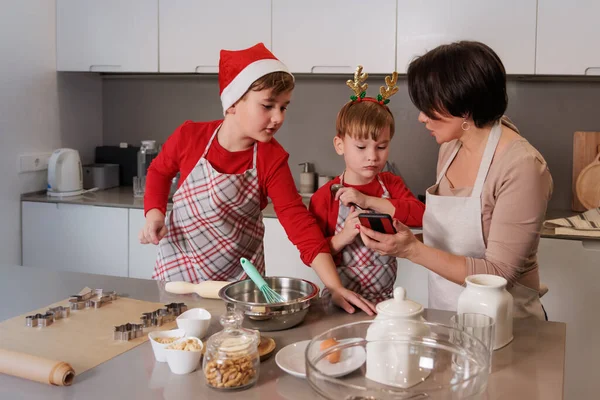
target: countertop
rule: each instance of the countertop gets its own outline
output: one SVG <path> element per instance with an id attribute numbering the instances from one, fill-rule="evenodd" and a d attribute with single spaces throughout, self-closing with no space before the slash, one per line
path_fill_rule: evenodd
<path id="1" fill-rule="evenodd" d="M 274 355 L 262 363 L 258 383 L 247 391 L 224 393 L 207 388 L 201 371 L 181 376 L 171 374 L 166 363 L 156 363 L 149 343 L 147 342 L 76 377 L 71 387 L 54 387 L 6 375 L 0 375 L 0 398 L 5 399 L 117 399 L 171 399 L 175 400 L 198 399 L 258 399 L 265 400 L 276 399 L 301 400 L 318 397 L 305 380 L 292 377 L 278 368 Z M 515 320 L 513 342 L 494 353 L 492 373 L 489 379 L 487 392 L 482 399 L 540 400 L 563 399 L 566 324 L 533 320 Z M 202 299 L 194 295 L 178 296 L 166 294 L 155 281 L 56 271 L 17 266 L 0 266 L 0 299 L 5 306 L 0 308 L 0 321 L 19 315 L 63 299 L 86 286 L 116 291 L 140 300 L 168 302 L 174 300 L 183 301 L 189 306 L 206 308 L 213 315 L 209 335 L 220 330 L 218 318 L 225 310 L 224 302 Z M 313 306 L 302 324 L 289 330 L 269 333 L 276 341 L 277 351 L 290 343 L 310 338 L 332 327 L 346 323 L 373 318 L 361 313 L 352 316 L 337 309 Z M 451 313 L 426 309 L 425 318 L 430 321 L 447 322 Z M 35 281 L 36 290 L 27 290 Z"/>
<path id="2" fill-rule="evenodd" d="M 80 196 L 64 197 L 55 197 L 47 196 L 45 191 L 24 194 L 20 197 L 22 201 L 34 202 L 55 203 L 83 205 L 110 207 L 140 209 L 144 209 L 143 197 L 133 197 L 133 187 L 121 186 L 114 188 L 86 193 Z M 271 202 L 263 211 L 263 217 L 272 218 L 277 218 Z M 303 196 L 303 201 L 307 207 L 310 199 Z M 172 209 L 172 203 L 168 202 L 167 210 Z"/>
<path id="3" fill-rule="evenodd" d="M 73 204 L 125 208 L 143 209 L 143 198 L 137 198 L 133 196 L 133 191 L 132 187 L 121 186 L 116 188 L 87 193 L 80 196 L 66 197 L 53 197 L 47 196 L 45 192 L 38 192 L 21 195 L 21 201 Z M 578 240 L 600 240 L 600 237 L 589 237 L 573 235 L 556 235 L 553 229 L 542 228 L 541 236 L 547 238 Z M 578 213 L 568 210 L 549 210 L 545 219 L 552 219 L 572 216 Z M 263 217 L 270 218 L 277 218 L 271 202 L 263 211 Z M 303 197 L 304 204 L 308 206 L 310 197 Z M 168 203 L 167 209 L 171 210 L 172 204 Z"/>

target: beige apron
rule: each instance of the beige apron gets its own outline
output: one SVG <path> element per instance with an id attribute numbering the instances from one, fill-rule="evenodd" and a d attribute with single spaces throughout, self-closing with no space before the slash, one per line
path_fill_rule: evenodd
<path id="1" fill-rule="evenodd" d="M 437 178 L 435 185 L 427 189 L 426 196 L 426 208 L 423 220 L 423 231 L 424 243 L 428 246 L 457 255 L 476 258 L 485 258 L 486 247 L 483 236 L 481 197 L 483 186 L 490 168 L 493 157 L 502 132 L 501 124 L 497 123 L 492 128 L 485 148 L 473 190 L 469 197 L 442 196 L 436 195 L 438 186 L 461 147 L 461 142 L 457 141 L 456 146 Z M 428 284 L 429 298 L 429 308 L 456 311 L 458 298 L 464 287 L 454 283 L 430 271 Z M 514 317 L 521 318 L 532 315 L 543 320 L 544 314 L 539 297 L 539 292 L 516 283 L 508 291 L 512 294 L 514 301 Z"/>

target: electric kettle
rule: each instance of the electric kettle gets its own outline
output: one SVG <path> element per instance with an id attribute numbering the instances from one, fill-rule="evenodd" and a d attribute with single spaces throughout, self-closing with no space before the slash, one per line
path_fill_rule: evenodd
<path id="1" fill-rule="evenodd" d="M 49 160 L 48 167 L 48 177 L 47 194 L 50 196 L 75 196 L 83 193 L 83 186 L 82 167 L 80 157 L 77 150 L 65 148 L 54 150 Z"/>

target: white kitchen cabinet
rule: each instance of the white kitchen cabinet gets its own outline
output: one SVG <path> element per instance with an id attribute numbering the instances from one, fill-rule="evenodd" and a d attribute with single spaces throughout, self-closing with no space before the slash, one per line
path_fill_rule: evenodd
<path id="1" fill-rule="evenodd" d="M 538 0 L 536 74 L 551 75 L 600 75 L 600 31 L 598 27 L 598 17 L 600 13 L 600 3 L 596 0 L 573 0 L 569 1 L 557 0 Z"/>
<path id="2" fill-rule="evenodd" d="M 160 52 L 159 71 L 169 73 L 217 73 L 220 49 L 230 49 L 235 50 L 249 47 L 259 42 L 263 42 L 267 48 L 271 48 L 271 0 L 231 0 L 224 2 L 212 0 L 159 0 L 159 40 Z"/>
<path id="3" fill-rule="evenodd" d="M 395 53 L 396 0 L 381 0 L 374 2 L 359 0 L 273 0 L 273 53 L 284 62 L 292 72 L 305 73 L 335 73 L 352 74 L 358 64 L 364 65 L 364 72 L 392 74 L 395 66 Z M 374 88 L 381 85 L 371 83 Z"/>
<path id="4" fill-rule="evenodd" d="M 126 72 L 158 72 L 158 0 L 56 0 L 57 71 Z"/>
<path id="5" fill-rule="evenodd" d="M 138 235 L 145 223 L 144 210 L 140 209 L 129 209 L 129 228 L 128 235 L 129 257 L 129 277 L 134 278 L 147 279 L 151 279 L 157 259 L 158 251 L 158 246 L 151 244 L 140 244 Z"/>
<path id="6" fill-rule="evenodd" d="M 279 276 L 299 278 L 308 280 L 316 284 L 322 289 L 324 286 L 317 274 L 310 267 L 305 265 L 301 260 L 299 252 L 295 246 L 290 242 L 284 229 L 277 218 L 263 218 L 265 229 L 264 241 L 265 259 L 266 276 Z"/>
<path id="7" fill-rule="evenodd" d="M 595 399 L 600 391 L 600 382 L 597 378 L 597 370 L 592 368 L 600 357 L 600 346 L 596 345 L 600 324 L 597 311 L 600 307 L 600 296 L 597 288 L 600 281 L 600 240 L 589 240 L 585 241 L 542 238 L 539 245 L 538 258 L 540 269 L 540 280 L 549 287 L 549 292 L 541 299 L 550 320 L 567 323 L 565 386 L 565 399 Z"/>
<path id="8" fill-rule="evenodd" d="M 127 209 L 122 208 L 102 207 L 81 205 L 29 202 L 22 202 L 22 239 L 23 265 L 42 268 L 128 277 L 128 242 Z"/>
<path id="9" fill-rule="evenodd" d="M 432 0 L 426 1 L 398 0 L 397 45 L 397 67 L 399 73 L 406 73 L 408 65 L 415 56 L 420 56 L 439 45 L 461 40 L 471 40 L 483 42 L 492 48 L 500 57 L 508 74 L 534 74 L 535 64 L 536 0 L 515 0 L 493 1 L 469 0 Z"/>

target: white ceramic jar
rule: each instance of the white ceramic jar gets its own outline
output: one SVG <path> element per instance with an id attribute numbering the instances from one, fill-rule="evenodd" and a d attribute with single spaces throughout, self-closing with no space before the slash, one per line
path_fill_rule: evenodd
<path id="1" fill-rule="evenodd" d="M 429 327 L 414 322 L 426 321 L 422 318 L 423 306 L 406 298 L 406 290 L 401 287 L 396 287 L 393 294 L 395 298 L 379 303 L 376 307 L 378 313 L 373 323 L 369 328 L 366 337 L 367 342 L 366 377 L 376 382 L 397 387 L 408 388 L 421 382 L 429 376 L 430 370 L 422 368 L 419 364 L 421 356 L 410 349 L 411 345 L 406 341 L 410 337 L 429 335 Z"/>
<path id="2" fill-rule="evenodd" d="M 495 331 L 494 350 L 501 348 L 505 346 L 513 340 L 513 296 L 506 290 L 507 280 L 499 276 L 486 274 L 470 275 L 465 280 L 466 284 L 466 288 L 461 294 L 458 299 L 457 314 L 468 313 L 478 313 L 487 315 L 493 318 L 495 323 Z"/>

